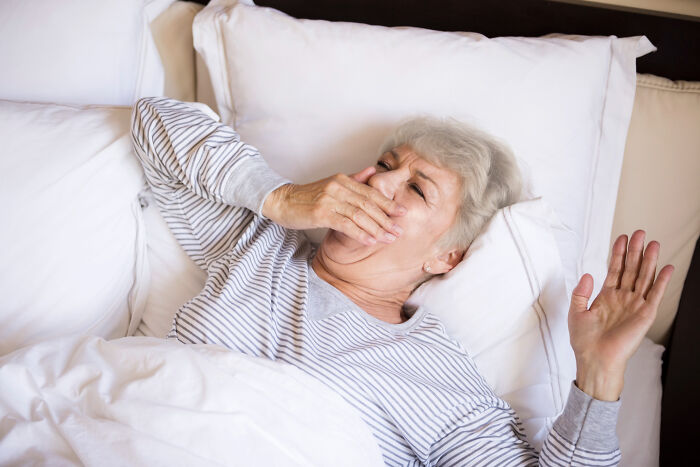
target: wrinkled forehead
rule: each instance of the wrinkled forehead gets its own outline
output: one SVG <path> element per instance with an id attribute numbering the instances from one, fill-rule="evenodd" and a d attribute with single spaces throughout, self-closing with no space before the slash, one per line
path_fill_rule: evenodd
<path id="1" fill-rule="evenodd" d="M 387 154 L 399 164 L 409 162 L 415 166 L 416 170 L 422 172 L 422 174 L 434 181 L 439 191 L 444 197 L 449 198 L 454 196 L 459 199 L 460 190 L 462 179 L 459 174 L 450 168 L 442 164 L 439 158 L 427 156 L 414 149 L 410 144 L 403 144 L 387 151 Z"/>

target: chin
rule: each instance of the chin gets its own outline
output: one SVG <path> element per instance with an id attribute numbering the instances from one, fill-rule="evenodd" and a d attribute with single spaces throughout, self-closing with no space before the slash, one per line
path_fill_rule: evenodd
<path id="1" fill-rule="evenodd" d="M 319 248 L 319 252 L 322 251 L 324 256 L 336 263 L 343 264 L 350 264 L 364 259 L 376 251 L 380 244 L 370 245 L 366 245 L 340 232 L 329 229 Z"/>

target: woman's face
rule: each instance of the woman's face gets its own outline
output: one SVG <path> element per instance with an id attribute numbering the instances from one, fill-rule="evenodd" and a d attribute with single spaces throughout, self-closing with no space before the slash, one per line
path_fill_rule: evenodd
<path id="1" fill-rule="evenodd" d="M 372 245 L 366 245 L 334 230 L 330 230 L 324 239 L 319 250 L 325 258 L 338 265 L 353 266 L 351 273 L 364 274 L 370 277 L 397 274 L 418 280 L 422 275 L 423 264 L 430 264 L 433 273 L 443 272 L 434 258 L 447 252 L 437 250 L 436 242 L 451 226 L 456 216 L 460 192 L 460 182 L 458 176 L 446 169 L 434 165 L 417 155 L 409 145 L 403 145 L 381 155 L 376 166 L 377 172 L 366 182 L 388 198 L 394 200 L 407 209 L 406 215 L 391 217 L 404 231 L 396 240 L 389 244 L 378 242 Z"/>

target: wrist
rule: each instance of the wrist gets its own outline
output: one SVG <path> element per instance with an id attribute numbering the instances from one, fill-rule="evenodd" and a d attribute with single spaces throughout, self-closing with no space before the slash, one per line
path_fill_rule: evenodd
<path id="1" fill-rule="evenodd" d="M 624 383 L 624 370 L 601 368 L 600 366 L 591 364 L 577 364 L 576 379 L 575 383 L 578 388 L 593 398 L 604 401 L 617 401 L 620 397 Z"/>
<path id="2" fill-rule="evenodd" d="M 284 198 L 286 193 L 292 185 L 291 182 L 278 187 L 269 193 L 265 199 L 260 213 L 265 217 L 271 220 L 279 223 L 280 218 L 279 217 L 280 207 L 283 203 Z"/>

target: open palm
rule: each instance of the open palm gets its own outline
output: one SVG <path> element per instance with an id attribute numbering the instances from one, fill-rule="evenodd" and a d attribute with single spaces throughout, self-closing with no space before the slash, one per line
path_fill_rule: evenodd
<path id="1" fill-rule="evenodd" d="M 607 371 L 623 372 L 627 361 L 634 353 L 654 321 L 659 305 L 674 269 L 671 265 L 664 266 L 655 279 L 657 262 L 660 244 L 652 240 L 644 250 L 645 231 L 637 229 L 631 237 L 628 248 L 626 235 L 619 236 L 614 243 L 608 273 L 600 293 L 588 308 L 587 304 L 593 290 L 593 277 L 585 273 L 573 292 L 568 319 L 572 346 L 578 362 L 594 363 Z"/>

